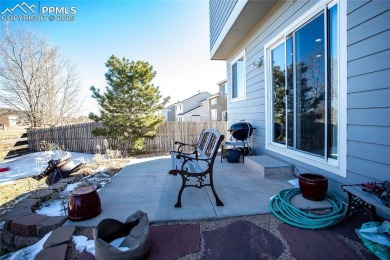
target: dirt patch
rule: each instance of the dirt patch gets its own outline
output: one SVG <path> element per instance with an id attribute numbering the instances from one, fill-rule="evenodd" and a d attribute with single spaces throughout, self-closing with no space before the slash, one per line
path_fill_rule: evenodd
<path id="1" fill-rule="evenodd" d="M 45 179 L 38 181 L 30 177 L 26 178 L 23 178 L 9 184 L 1 185 L 0 188 L 0 215 L 5 211 L 14 206 L 18 202 L 27 196 L 31 192 L 46 186 Z"/>

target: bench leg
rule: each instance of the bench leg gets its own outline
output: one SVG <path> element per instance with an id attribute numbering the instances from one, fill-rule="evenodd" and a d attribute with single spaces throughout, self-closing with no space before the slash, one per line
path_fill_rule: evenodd
<path id="1" fill-rule="evenodd" d="M 224 205 L 220 199 L 219 198 L 214 187 L 213 178 L 213 177 L 212 173 L 208 174 L 211 176 L 209 176 L 210 178 L 210 182 L 211 188 L 213 192 L 214 196 L 215 197 L 217 206 L 224 206 Z"/>
<path id="2" fill-rule="evenodd" d="M 348 197 L 348 202 L 347 209 L 345 214 L 341 220 L 340 223 L 342 224 L 346 224 L 349 218 L 351 217 L 352 213 L 352 207 L 353 199 L 352 195 L 348 192 L 347 191 Z"/>
<path id="3" fill-rule="evenodd" d="M 186 186 L 186 177 L 182 174 L 179 175 L 182 177 L 182 185 L 180 190 L 178 194 L 178 199 L 176 205 L 175 203 L 175 207 L 180 208 L 181 206 L 181 198 L 183 191 Z"/>

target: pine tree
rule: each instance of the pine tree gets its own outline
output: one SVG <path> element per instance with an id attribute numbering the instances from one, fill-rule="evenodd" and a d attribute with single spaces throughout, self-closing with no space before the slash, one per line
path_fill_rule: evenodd
<path id="1" fill-rule="evenodd" d="M 123 147 L 113 147 L 124 151 L 129 150 L 123 144 L 129 141 L 133 150 L 141 150 L 143 147 L 144 137 L 153 137 L 157 134 L 156 129 L 164 120 L 163 116 L 157 113 L 169 102 L 169 97 L 163 98 L 159 91 L 159 87 L 156 87 L 151 83 L 156 74 L 152 67 L 148 62 L 140 61 L 134 62 L 124 58 L 120 59 L 112 55 L 105 64 L 109 71 L 105 75 L 108 85 L 104 94 L 93 86 L 89 89 L 93 92 L 92 97 L 96 99 L 99 105 L 100 116 L 90 112 L 89 118 L 95 121 L 103 122 L 104 127 L 95 128 L 92 132 L 95 136 L 103 136 L 119 140 Z"/>

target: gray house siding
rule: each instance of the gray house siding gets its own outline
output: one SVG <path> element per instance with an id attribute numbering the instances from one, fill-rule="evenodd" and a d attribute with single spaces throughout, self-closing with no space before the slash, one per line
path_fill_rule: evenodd
<path id="1" fill-rule="evenodd" d="M 229 116 L 228 121 L 228 125 L 241 120 L 244 120 L 252 124 L 256 129 L 252 137 L 252 144 L 255 154 L 260 154 L 269 153 L 265 148 L 265 93 L 264 70 L 264 66 L 257 68 L 251 64 L 259 58 L 264 59 L 264 44 L 269 41 L 279 33 L 282 29 L 300 16 L 306 11 L 312 7 L 315 3 L 306 1 L 298 1 L 294 3 L 290 2 L 285 2 L 277 8 L 272 16 L 260 26 L 258 30 L 252 36 L 250 41 L 242 44 L 240 51 L 245 47 L 246 65 L 246 99 L 242 101 L 232 102 L 231 95 L 231 60 L 235 58 L 234 55 L 227 63 L 228 95 L 228 110 Z"/>
<path id="2" fill-rule="evenodd" d="M 213 47 L 225 24 L 234 7 L 238 0 L 211 0 L 210 3 L 210 11 L 209 9 L 210 15 L 210 49 Z"/>
<path id="3" fill-rule="evenodd" d="M 348 15 L 347 25 L 348 59 L 348 94 L 347 149 L 347 176 L 349 182 L 361 182 L 371 178 L 382 180 L 389 180 L 390 160 L 390 85 L 389 81 L 390 69 L 390 1 L 349 1 L 347 9 Z"/>
<path id="4" fill-rule="evenodd" d="M 255 154 L 266 154 L 296 165 L 300 172 L 310 171 L 319 173 L 329 177 L 338 182 L 358 183 L 368 181 L 389 179 L 390 165 L 390 85 L 389 81 L 390 69 L 390 22 L 390 1 L 348 1 L 347 6 L 347 67 L 347 151 L 347 180 L 329 172 L 265 149 L 265 93 L 264 66 L 257 68 L 251 64 L 259 58 L 264 59 L 264 45 L 271 40 L 287 26 L 316 4 L 316 1 L 286 1 L 280 3 L 268 17 L 268 19 L 259 24 L 253 34 L 248 36 L 237 48 L 236 54 L 230 57 L 227 62 L 228 114 L 228 126 L 233 123 L 244 119 L 252 124 L 256 129 L 252 137 L 252 144 Z M 246 100 L 232 102 L 231 75 L 231 61 L 245 48 L 246 64 Z"/>

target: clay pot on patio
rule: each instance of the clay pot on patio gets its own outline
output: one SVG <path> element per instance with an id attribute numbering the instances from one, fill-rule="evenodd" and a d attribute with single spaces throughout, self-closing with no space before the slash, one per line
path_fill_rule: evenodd
<path id="1" fill-rule="evenodd" d="M 76 189 L 72 191 L 71 196 L 69 200 L 68 207 L 68 219 L 75 221 L 79 221 L 89 219 L 94 217 L 100 214 L 102 209 L 101 208 L 101 203 L 100 198 L 94 187 L 87 186 L 89 187 L 81 187 Z"/>
<path id="2" fill-rule="evenodd" d="M 303 197 L 310 200 L 316 201 L 320 201 L 324 200 L 327 193 L 328 185 L 328 179 L 324 176 L 318 174 L 308 173 L 304 173 L 299 175 L 299 186 Z"/>

